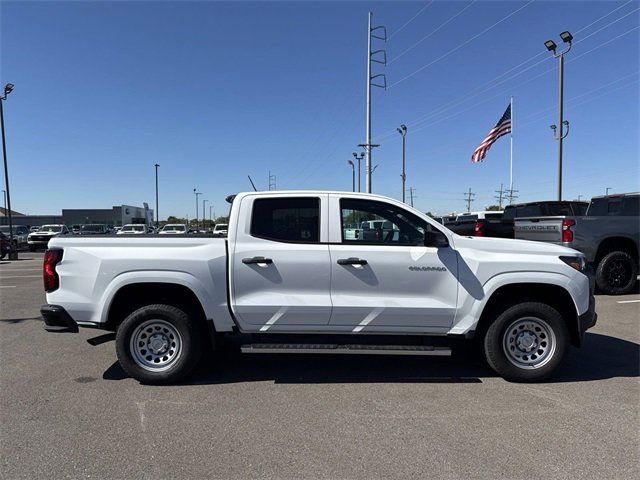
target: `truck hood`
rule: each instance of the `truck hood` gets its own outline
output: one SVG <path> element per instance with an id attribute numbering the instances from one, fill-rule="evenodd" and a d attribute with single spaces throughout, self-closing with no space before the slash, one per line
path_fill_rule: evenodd
<path id="1" fill-rule="evenodd" d="M 60 232 L 32 232 L 28 234 L 29 237 L 34 236 L 48 236 L 52 237 L 56 236 L 60 234 Z"/>
<path id="2" fill-rule="evenodd" d="M 549 243 L 524 240 L 495 238 L 491 237 L 468 237 L 455 235 L 454 242 L 456 248 L 466 248 L 494 253 L 517 254 L 519 253 L 524 254 L 559 256 L 583 255 L 576 250 L 558 245 Z"/>

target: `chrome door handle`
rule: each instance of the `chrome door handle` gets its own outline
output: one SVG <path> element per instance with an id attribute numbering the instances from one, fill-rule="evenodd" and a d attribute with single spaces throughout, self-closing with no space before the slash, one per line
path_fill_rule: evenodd
<path id="1" fill-rule="evenodd" d="M 351 258 L 343 259 L 338 259 L 337 262 L 340 265 L 366 265 L 368 264 L 367 260 L 354 257 L 349 257 Z"/>
<path id="2" fill-rule="evenodd" d="M 255 257 L 242 259 L 242 263 L 245 264 L 272 264 L 273 260 L 269 258 L 266 258 L 261 256 L 257 256 Z"/>

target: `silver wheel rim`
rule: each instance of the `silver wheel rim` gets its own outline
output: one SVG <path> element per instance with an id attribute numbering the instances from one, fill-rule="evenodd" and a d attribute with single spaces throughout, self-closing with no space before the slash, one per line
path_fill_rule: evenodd
<path id="1" fill-rule="evenodd" d="M 182 353 L 182 340 L 180 335 L 176 328 L 168 322 L 160 319 L 152 319 L 144 322 L 136 328 L 131 336 L 130 343 L 130 350 L 133 360 L 141 367 L 149 371 L 158 372 L 164 371 L 170 368 L 180 357 Z"/>
<path id="2" fill-rule="evenodd" d="M 556 348 L 556 338 L 553 330 L 548 323 L 541 319 L 536 317 L 525 317 L 516 320 L 510 324 L 503 334 L 503 348 L 506 356 L 510 363 L 519 368 L 526 369 L 534 369 L 539 368 L 545 365 L 553 358 Z"/>

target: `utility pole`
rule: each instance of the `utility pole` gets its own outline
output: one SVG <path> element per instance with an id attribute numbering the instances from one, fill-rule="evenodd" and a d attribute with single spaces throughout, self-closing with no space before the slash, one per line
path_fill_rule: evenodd
<path id="1" fill-rule="evenodd" d="M 414 205 L 414 197 L 415 199 L 414 193 L 416 189 L 413 187 L 411 187 L 408 189 L 410 193 L 410 204 L 412 208 Z"/>
<path id="2" fill-rule="evenodd" d="M 5 214 L 6 216 L 7 214 L 7 203 L 6 190 L 2 190 L 3 194 L 3 203 Z"/>
<path id="3" fill-rule="evenodd" d="M 11 83 L 7 83 L 4 88 L 3 94 L 0 98 L 0 126 L 2 137 L 2 145 L 4 166 L 6 202 L 5 213 L 8 217 L 9 225 L 9 260 L 17 260 L 18 256 L 13 237 L 13 229 L 11 203 L 10 195 L 8 171 L 8 166 L 6 148 L 6 144 L 3 107 L 4 102 L 15 86 Z"/>
<path id="4" fill-rule="evenodd" d="M 605 195 L 609 196 L 607 195 L 609 195 L 609 190 L 613 189 L 610 187 L 606 187 Z"/>
<path id="5" fill-rule="evenodd" d="M 198 222 L 199 217 L 198 202 L 198 196 L 202 194 L 201 192 L 197 192 L 196 190 L 198 189 L 194 188 L 193 190 L 195 197 L 196 212 L 195 221 L 196 231 L 199 227 Z"/>
<path id="6" fill-rule="evenodd" d="M 506 191 L 507 195 L 506 196 L 509 200 L 509 204 L 511 204 L 513 203 L 513 199 L 518 198 L 518 190 L 512 188 Z"/>
<path id="7" fill-rule="evenodd" d="M 405 195 L 406 189 L 405 185 L 406 181 L 406 173 L 405 169 L 406 163 L 406 140 L 407 128 L 405 124 L 401 124 L 397 131 L 401 134 L 402 138 L 402 171 L 401 175 L 402 183 L 402 200 L 405 204 Z"/>
<path id="8" fill-rule="evenodd" d="M 497 198 L 499 202 L 499 207 L 501 211 L 502 209 L 502 203 L 504 196 L 505 191 L 503 189 L 503 184 L 501 183 L 499 191 L 494 191 L 499 194 L 497 195 L 499 196 L 495 196 L 496 200 Z"/>
<path id="9" fill-rule="evenodd" d="M 359 154 L 358 154 L 354 152 L 352 154 L 357 161 L 358 163 L 358 192 L 361 192 L 361 161 L 364 157 L 365 155 L 363 151 Z"/>
<path id="10" fill-rule="evenodd" d="M 386 42 L 387 38 L 386 27 L 382 26 L 372 27 L 372 12 L 368 12 L 368 18 L 367 41 L 367 58 L 366 91 L 366 135 L 364 144 L 358 145 L 364 148 L 366 159 L 365 163 L 366 189 L 367 193 L 372 193 L 371 169 L 372 155 L 372 148 L 379 146 L 371 144 L 371 87 L 374 86 L 386 89 L 386 76 L 383 74 L 372 75 L 371 66 L 372 68 L 372 61 L 386 66 L 386 54 L 385 50 L 380 50 L 372 51 L 372 39 L 378 39 Z M 384 78 L 384 82 L 382 85 L 371 82 L 378 77 Z M 377 35 L 373 32 L 382 31 L 382 36 Z M 378 53 L 382 58 L 374 58 Z"/>
<path id="11" fill-rule="evenodd" d="M 270 191 L 272 190 L 276 190 L 276 176 L 271 174 L 270 170 L 269 173 L 269 180 L 268 184 L 269 186 L 268 190 Z"/>
<path id="12" fill-rule="evenodd" d="M 154 163 L 155 171 L 155 179 L 156 199 L 156 212 L 155 210 L 156 216 L 156 228 L 158 228 L 159 224 L 159 214 L 158 187 L 158 168 L 160 165 L 156 163 L 155 165 Z"/>
<path id="13" fill-rule="evenodd" d="M 467 204 L 467 210 L 465 211 L 470 212 L 471 210 L 471 203 L 476 200 L 473 197 L 477 196 L 474 192 L 473 194 L 470 187 L 468 191 L 464 194 L 466 198 L 464 199 Z"/>
<path id="14" fill-rule="evenodd" d="M 573 38 L 569 31 L 565 31 L 559 34 L 564 43 L 568 44 L 567 48 L 559 53 L 556 53 L 557 45 L 553 40 L 549 40 L 544 43 L 546 48 L 559 60 L 559 106 L 558 110 L 559 116 L 558 125 L 550 125 L 553 131 L 554 137 L 558 142 L 558 185 L 557 190 L 558 201 L 562 201 L 562 182 L 563 140 L 569 134 L 569 122 L 563 119 L 563 98 L 564 76 L 564 55 L 570 51 Z"/>
<path id="15" fill-rule="evenodd" d="M 209 208 L 209 219 L 212 226 L 213 228 L 213 221 L 212 210 L 214 206 L 212 205 L 210 205 Z"/>

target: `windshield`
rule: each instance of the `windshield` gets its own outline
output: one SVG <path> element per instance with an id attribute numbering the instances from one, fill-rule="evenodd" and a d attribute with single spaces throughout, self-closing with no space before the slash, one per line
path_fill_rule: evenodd
<path id="1" fill-rule="evenodd" d="M 44 225 L 37 231 L 42 232 L 52 232 L 57 233 L 62 231 L 62 227 L 61 226 L 49 225 Z"/>
<path id="2" fill-rule="evenodd" d="M 9 234 L 9 227 L 7 226 L 0 226 L 0 232 L 4 234 Z M 15 228 L 13 230 L 15 233 Z"/>
<path id="3" fill-rule="evenodd" d="M 144 225 L 124 225 L 126 226 L 122 227 L 121 231 L 126 232 L 134 231 L 137 232 L 143 232 L 145 228 Z"/>
<path id="4" fill-rule="evenodd" d="M 103 231 L 103 229 L 102 225 L 82 225 L 81 230 L 81 231 L 88 232 L 99 232 Z"/>
<path id="5" fill-rule="evenodd" d="M 163 227 L 162 231 L 185 231 L 186 229 L 187 228 L 183 225 L 165 225 L 167 226 Z"/>

